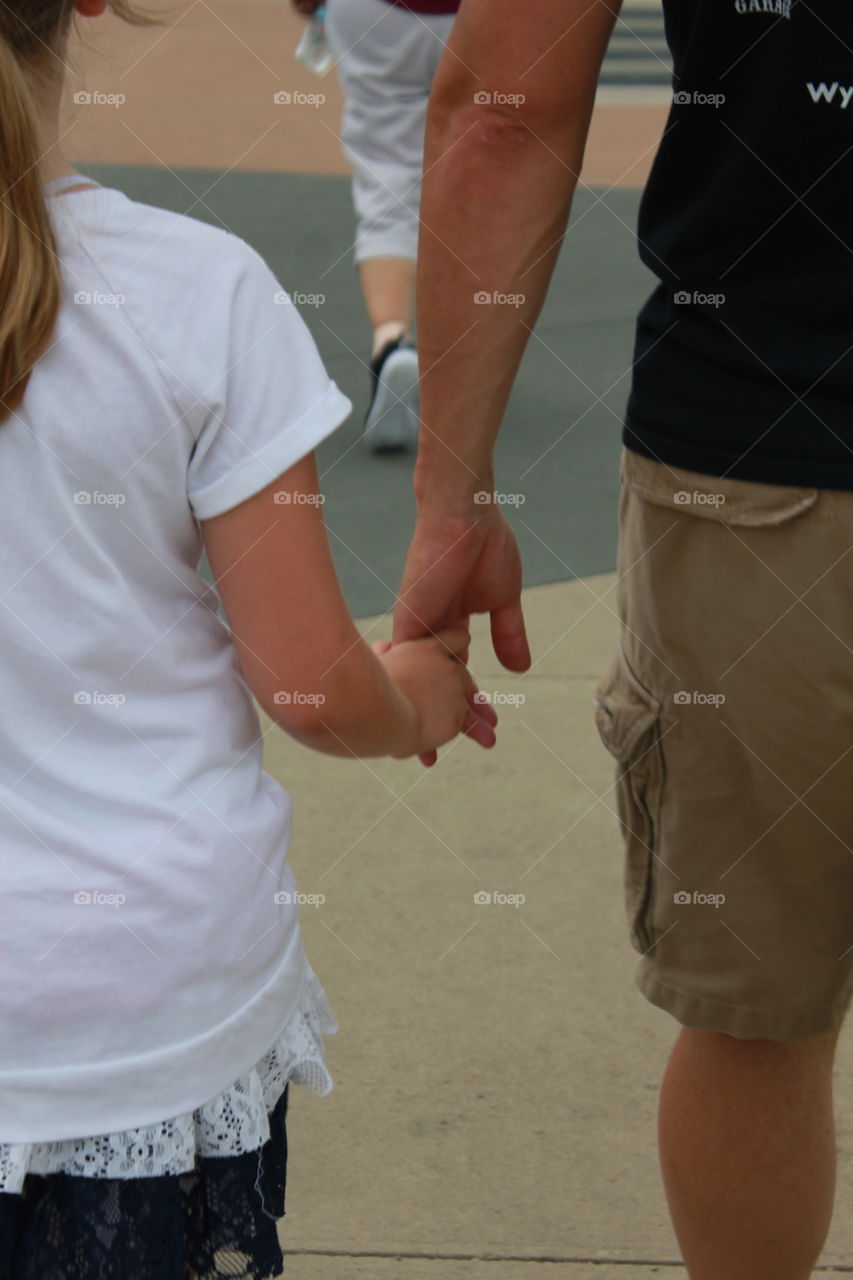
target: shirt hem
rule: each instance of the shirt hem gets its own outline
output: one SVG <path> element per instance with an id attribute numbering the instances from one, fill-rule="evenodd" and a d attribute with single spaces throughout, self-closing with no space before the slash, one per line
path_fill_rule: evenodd
<path id="1" fill-rule="evenodd" d="M 622 439 L 626 449 L 669 466 L 719 478 L 729 478 L 790 487 L 848 491 L 853 490 L 853 466 L 807 459 L 789 459 L 758 454 L 745 449 L 740 454 L 708 448 L 694 442 L 675 440 L 631 423 L 625 423 Z"/>
<path id="2" fill-rule="evenodd" d="M 233 1015 L 208 1032 L 172 1047 L 118 1062 L 92 1062 L 58 1070 L 33 1069 L 17 1075 L 0 1074 L 0 1143 L 31 1143 L 52 1142 L 139 1128 L 198 1109 L 230 1086 L 237 1079 L 251 1070 L 283 1031 L 298 1006 L 309 973 L 300 930 L 297 923 L 281 964 L 265 987 Z"/>

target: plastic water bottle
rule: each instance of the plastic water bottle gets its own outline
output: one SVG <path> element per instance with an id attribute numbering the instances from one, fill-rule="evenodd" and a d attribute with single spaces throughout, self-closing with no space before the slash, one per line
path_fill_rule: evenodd
<path id="1" fill-rule="evenodd" d="M 332 66 L 334 59 L 329 48 L 325 30 L 325 5 L 321 5 L 314 13 L 298 46 L 295 53 L 296 60 L 303 64 L 318 75 L 324 75 Z"/>

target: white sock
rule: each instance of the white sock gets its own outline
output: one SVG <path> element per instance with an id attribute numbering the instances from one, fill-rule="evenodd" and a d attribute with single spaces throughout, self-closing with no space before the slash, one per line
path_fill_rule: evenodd
<path id="1" fill-rule="evenodd" d="M 374 332 L 372 355 L 373 359 L 389 342 L 406 335 L 406 324 L 401 321 L 389 321 L 378 326 Z"/>

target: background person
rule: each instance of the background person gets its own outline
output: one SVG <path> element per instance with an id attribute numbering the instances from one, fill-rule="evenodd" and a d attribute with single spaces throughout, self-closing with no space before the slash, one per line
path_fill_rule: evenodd
<path id="1" fill-rule="evenodd" d="M 842 104 L 853 22 L 846 4 L 720 4 L 718 0 L 664 0 L 677 92 L 639 213 L 640 255 L 660 280 L 639 318 L 623 451 L 619 570 L 621 652 L 598 692 L 598 728 L 618 763 L 617 795 L 625 832 L 627 903 L 642 992 L 682 1024 L 660 1093 L 660 1156 L 673 1223 L 692 1280 L 806 1280 L 826 1238 L 834 1195 L 833 1053 L 853 985 L 853 794 L 849 782 L 853 716 L 850 553 L 853 540 L 853 320 L 849 299 L 851 144 Z M 525 345 L 545 297 L 581 164 L 599 69 L 619 5 L 614 0 L 465 0 L 436 79 L 428 126 L 418 288 L 423 404 L 415 489 L 420 510 L 395 621 L 399 640 L 488 611 L 497 657 L 513 672 L 528 668 L 518 548 L 497 504 L 476 504 L 476 492 L 494 489 L 493 447 Z M 475 305 L 478 289 L 524 294 L 522 308 Z M 524 93 L 519 106 L 477 105 L 477 93 Z"/>
<path id="2" fill-rule="evenodd" d="M 343 147 L 353 170 L 353 196 L 358 222 L 354 253 L 373 336 L 371 365 L 371 400 L 364 425 L 365 441 L 373 450 L 394 449 L 413 444 L 417 438 L 419 409 L 417 352 L 412 337 L 419 210 L 426 111 L 434 74 L 459 6 L 459 0 L 326 0 L 326 30 L 345 98 L 342 132 Z M 294 0 L 294 7 L 306 16 L 318 9 L 321 0 Z"/>

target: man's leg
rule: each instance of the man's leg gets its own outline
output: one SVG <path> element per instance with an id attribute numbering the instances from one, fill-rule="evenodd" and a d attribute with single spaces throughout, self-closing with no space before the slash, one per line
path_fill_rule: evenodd
<path id="1" fill-rule="evenodd" d="M 683 1029 L 676 1043 L 662 1085 L 659 1120 L 661 1166 L 672 1219 L 691 1280 L 808 1280 L 826 1237 L 832 1214 L 835 1180 L 835 1141 L 832 1094 L 832 1071 L 837 1032 L 788 1043 L 737 1039 L 723 1034 Z"/>
<path id="2" fill-rule="evenodd" d="M 832 1072 L 836 1035 L 822 1030 L 840 1024 L 853 990 L 853 952 L 849 905 L 853 892 L 853 866 L 848 843 L 853 817 L 849 770 L 853 707 L 846 634 L 853 600 L 847 557 L 853 537 L 853 494 L 792 488 L 680 470 L 626 450 L 622 460 L 619 569 L 621 641 L 616 663 L 597 689 L 597 723 L 604 743 L 617 762 L 616 796 L 626 844 L 625 886 L 632 941 L 642 957 L 636 977 L 643 995 L 685 1027 L 676 1044 L 660 1095 L 660 1156 L 672 1218 L 691 1280 L 807 1280 L 828 1232 L 834 1191 Z"/>

